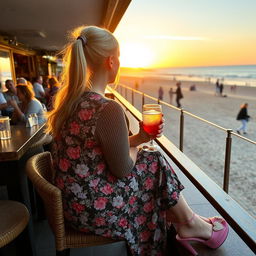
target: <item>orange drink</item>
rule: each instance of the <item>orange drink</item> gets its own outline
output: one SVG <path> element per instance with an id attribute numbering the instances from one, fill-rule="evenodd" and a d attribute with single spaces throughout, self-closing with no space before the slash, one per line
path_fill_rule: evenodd
<path id="1" fill-rule="evenodd" d="M 144 104 L 143 107 L 143 113 L 142 111 L 143 117 L 143 127 L 144 129 L 149 135 L 154 136 L 158 135 L 159 125 L 161 124 L 162 120 L 162 110 L 161 105 L 157 104 Z M 153 143 L 153 139 L 151 138 L 148 146 L 144 146 L 143 149 L 146 151 L 152 152 L 160 150 L 159 149 L 159 147 Z"/>
<path id="2" fill-rule="evenodd" d="M 143 111 L 143 126 L 145 131 L 150 135 L 157 135 L 160 123 L 161 123 L 162 119 L 162 114 L 161 112 L 157 110 L 151 109 L 152 110 L 147 110 Z"/>

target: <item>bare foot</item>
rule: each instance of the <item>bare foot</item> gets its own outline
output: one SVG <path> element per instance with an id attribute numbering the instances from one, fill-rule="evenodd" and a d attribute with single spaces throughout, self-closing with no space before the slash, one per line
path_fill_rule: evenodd
<path id="1" fill-rule="evenodd" d="M 207 218 L 201 217 L 197 215 L 194 215 L 194 218 L 193 218 L 186 223 L 185 223 L 181 225 L 176 225 L 174 224 L 175 227 L 177 232 L 181 238 L 187 238 L 191 237 L 201 238 L 205 240 L 207 240 L 211 238 L 212 234 L 212 224 L 211 224 L 207 222 Z"/>

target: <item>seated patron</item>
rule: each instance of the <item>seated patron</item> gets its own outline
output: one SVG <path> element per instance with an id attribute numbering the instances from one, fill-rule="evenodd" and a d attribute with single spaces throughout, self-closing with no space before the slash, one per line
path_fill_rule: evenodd
<path id="1" fill-rule="evenodd" d="M 17 93 L 16 86 L 15 86 L 13 81 L 11 80 L 6 80 L 5 85 L 5 86 L 7 89 L 7 91 L 3 93 L 4 96 L 7 103 L 7 107 L 2 110 L 2 115 L 11 117 L 13 112 L 14 112 L 14 108 L 13 107 L 10 103 L 10 101 L 15 100 L 18 104 L 19 100 L 17 96 Z"/>
<path id="2" fill-rule="evenodd" d="M 2 110 L 3 110 L 7 107 L 7 103 L 5 98 L 2 92 L 0 92 L 0 115 L 4 115 L 2 114 Z"/>
<path id="3" fill-rule="evenodd" d="M 25 78 L 21 77 L 19 78 L 17 78 L 17 84 L 27 84 L 27 80 Z"/>
<path id="4" fill-rule="evenodd" d="M 53 102 L 54 97 L 58 90 L 60 85 L 59 84 L 59 83 L 56 77 L 51 77 L 49 80 L 49 87 L 47 93 L 47 108 L 48 110 L 52 110 Z"/>
<path id="5" fill-rule="evenodd" d="M 75 229 L 118 240 L 122 239 L 126 241 L 132 256 L 161 255 L 171 255 L 166 253 L 167 237 L 167 231 L 171 222 L 175 226 L 177 233 L 176 239 L 194 255 L 198 255 L 189 242 L 196 241 L 211 248 L 218 248 L 226 239 L 228 232 L 228 224 L 223 218 L 219 217 L 206 218 L 195 214 L 186 202 L 181 192 L 184 188 L 171 166 L 159 151 L 149 152 L 136 148 L 141 144 L 160 136 L 163 131 L 163 123 L 159 124 L 158 133 L 150 136 L 143 128 L 142 122 L 137 134 L 129 136 L 124 110 L 117 102 L 104 97 L 105 87 L 109 84 L 114 83 L 119 69 L 119 45 L 114 35 L 107 30 L 92 26 L 77 28 L 73 33 L 73 39 L 67 47 L 64 58 L 65 62 L 61 89 L 57 92 L 52 111 L 48 112 L 47 130 L 53 137 L 52 151 L 56 173 L 55 184 L 61 189 L 66 222 Z"/>
<path id="6" fill-rule="evenodd" d="M 20 122 L 26 123 L 30 114 L 37 114 L 38 118 L 38 123 L 42 125 L 45 121 L 43 108 L 42 104 L 34 97 L 33 89 L 28 85 L 22 84 L 21 85 L 17 85 L 16 90 L 17 88 L 17 95 L 19 99 L 20 103 L 19 105 L 15 100 L 11 100 L 10 103 L 13 106 L 14 110 L 12 117 L 12 121 L 15 123 Z"/>
<path id="7" fill-rule="evenodd" d="M 42 84 L 43 83 L 42 76 L 38 76 L 36 79 L 36 80 L 33 85 L 33 88 L 35 96 L 39 101 L 45 103 L 45 91 Z"/>

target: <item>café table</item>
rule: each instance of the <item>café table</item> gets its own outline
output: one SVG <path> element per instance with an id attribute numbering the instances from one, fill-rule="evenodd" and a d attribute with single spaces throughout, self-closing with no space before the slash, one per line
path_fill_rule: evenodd
<path id="1" fill-rule="evenodd" d="M 27 160 L 30 156 L 30 152 L 29 150 L 32 146 L 43 134 L 45 127 L 44 123 L 43 125 L 39 125 L 29 128 L 24 125 L 11 125 L 11 138 L 6 140 L 0 140 L 0 186 L 5 186 L 7 189 L 8 199 L 13 200 L 20 201 L 26 205 L 30 212 L 30 220 L 27 228 L 24 230 L 19 243 L 18 248 L 20 255 L 29 255 L 36 256 L 33 228 L 33 222 L 31 206 L 28 185 L 28 180 L 24 170 L 25 164 Z"/>

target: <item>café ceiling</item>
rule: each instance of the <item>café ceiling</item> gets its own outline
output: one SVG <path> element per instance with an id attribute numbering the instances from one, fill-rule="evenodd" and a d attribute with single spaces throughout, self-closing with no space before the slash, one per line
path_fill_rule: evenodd
<path id="1" fill-rule="evenodd" d="M 85 25 L 96 25 L 105 27 L 113 32 L 118 24 L 129 5 L 132 0 L 0 0 L 0 36 L 7 40 L 16 44 L 20 43 L 29 48 L 48 51 L 59 51 L 67 42 L 67 36 L 69 31 L 78 26 Z"/>

